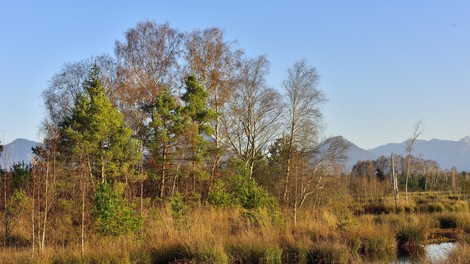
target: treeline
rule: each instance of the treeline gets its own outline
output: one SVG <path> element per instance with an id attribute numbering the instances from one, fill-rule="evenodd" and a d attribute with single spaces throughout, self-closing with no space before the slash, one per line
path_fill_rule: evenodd
<path id="1" fill-rule="evenodd" d="M 315 68 L 300 60 L 287 70 L 285 79 L 277 90 L 267 85 L 266 78 L 269 71 L 269 61 L 265 55 L 250 59 L 234 42 L 225 40 L 224 31 L 218 28 L 211 28 L 184 33 L 166 24 L 145 21 L 128 30 L 123 41 L 116 41 L 114 57 L 105 55 L 67 64 L 53 76 L 49 87 L 43 93 L 46 115 L 42 128 L 45 138 L 42 145 L 34 149 L 35 159 L 32 165 L 18 164 L 11 170 L 3 170 L 3 202 L 4 245 L 23 245 L 42 250 L 48 245 L 80 245 L 83 251 L 90 239 L 102 236 L 144 235 L 146 227 L 146 216 L 149 211 L 170 204 L 176 218 L 186 213 L 188 206 L 239 207 L 250 212 L 264 210 L 274 217 L 279 214 L 281 208 L 286 208 L 296 221 L 298 208 L 316 206 L 328 200 L 319 196 L 331 176 L 341 170 L 337 162 L 342 159 L 346 145 L 339 140 L 321 144 L 319 139 L 322 126 L 321 106 L 326 100 L 326 96 L 318 87 L 319 76 Z"/>
<path id="2" fill-rule="evenodd" d="M 393 155 L 394 163 L 392 163 L 391 157 L 381 156 L 376 160 L 358 161 L 353 167 L 350 176 L 350 192 L 357 200 L 371 199 L 380 200 L 387 196 L 391 196 L 393 192 L 392 179 L 392 164 L 396 167 L 394 169 L 397 176 L 399 189 L 402 193 L 406 188 L 406 174 L 409 173 L 408 190 L 414 192 L 444 191 L 459 194 L 468 194 L 470 190 L 470 174 L 464 171 L 459 172 L 454 168 L 450 170 L 442 170 L 437 162 L 433 160 L 427 160 L 409 155 L 405 157 L 398 155 Z"/>

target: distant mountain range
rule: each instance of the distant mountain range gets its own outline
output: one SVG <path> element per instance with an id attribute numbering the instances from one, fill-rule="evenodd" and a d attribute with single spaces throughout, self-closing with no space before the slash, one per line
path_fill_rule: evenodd
<path id="1" fill-rule="evenodd" d="M 428 141 L 424 140 L 418 140 L 415 144 L 412 155 L 425 159 L 434 160 L 440 165 L 441 169 L 450 169 L 455 167 L 459 171 L 470 171 L 470 135 L 457 141 L 433 139 Z M 374 160 L 383 155 L 388 156 L 392 153 L 404 156 L 406 155 L 406 147 L 407 141 L 400 143 L 391 143 L 367 150 L 359 147 L 346 139 L 339 137 L 346 143 L 350 145 L 347 154 L 348 158 L 343 166 L 348 173 L 356 163 L 361 160 Z M 0 153 L 0 168 L 10 168 L 12 164 L 23 161 L 26 163 L 32 162 L 33 156 L 31 148 L 40 145 L 40 143 L 25 139 L 17 139 L 5 145 L 2 153 Z"/>
<path id="2" fill-rule="evenodd" d="M 417 140 L 413 148 L 412 155 L 418 157 L 429 160 L 434 160 L 440 165 L 441 169 L 448 169 L 455 168 L 459 171 L 470 171 L 470 137 L 468 136 L 457 141 L 433 139 L 428 141 L 426 140 Z M 350 145 L 348 152 L 348 160 L 345 166 L 349 171 L 359 160 L 374 160 L 383 155 L 388 156 L 393 152 L 393 153 L 404 156 L 406 155 L 406 149 L 407 141 L 400 143 L 391 143 L 367 150 L 361 148 L 353 143 L 346 140 Z"/>
<path id="3" fill-rule="evenodd" d="M 8 144 L 4 145 L 3 150 L 0 154 L 0 168 L 9 168 L 15 163 L 23 162 L 28 163 L 32 162 L 34 155 L 32 151 L 32 147 L 37 147 L 40 143 L 32 141 L 25 139 L 16 139 Z"/>

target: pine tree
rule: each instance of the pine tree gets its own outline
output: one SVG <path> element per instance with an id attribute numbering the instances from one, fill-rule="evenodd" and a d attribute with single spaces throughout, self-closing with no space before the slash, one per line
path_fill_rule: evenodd
<path id="1" fill-rule="evenodd" d="M 123 197 L 123 192 L 113 192 L 109 194 L 116 184 L 125 180 L 125 185 L 128 181 L 128 177 L 134 173 L 134 168 L 140 159 L 141 154 L 138 150 L 138 142 L 132 138 L 132 130 L 125 125 L 123 117 L 112 105 L 106 94 L 106 90 L 98 77 L 99 73 L 98 67 L 94 66 L 91 71 L 89 79 L 84 83 L 84 93 L 77 97 L 71 116 L 67 117 L 60 125 L 61 147 L 62 154 L 70 160 L 70 164 L 80 177 L 81 187 L 83 196 L 82 203 L 84 209 L 87 182 L 83 172 L 89 175 L 95 190 L 95 210 L 98 228 L 106 234 L 122 234 L 124 230 L 104 230 L 99 227 L 124 222 L 123 217 L 128 217 L 128 213 L 118 213 L 123 210 L 122 206 L 112 206 Z M 101 181 L 96 187 L 95 180 Z M 98 197 L 107 197 L 110 199 L 102 199 Z M 103 215 L 108 213 L 111 217 Z M 107 208 L 101 211 L 100 208 Z M 103 206 L 103 202 L 108 203 Z"/>
<path id="2" fill-rule="evenodd" d="M 186 91 L 182 97 L 185 105 L 182 109 L 182 114 L 187 120 L 187 125 L 186 125 L 190 155 L 190 159 L 192 162 L 192 170 L 193 188 L 195 188 L 197 178 L 202 179 L 208 178 L 209 174 L 201 169 L 202 162 L 207 156 L 209 151 L 213 150 L 208 139 L 214 132 L 211 122 L 217 114 L 206 105 L 208 94 L 200 84 L 199 84 L 194 76 L 190 76 L 186 78 Z"/>
<path id="3" fill-rule="evenodd" d="M 98 77 L 99 70 L 96 66 L 92 69 L 89 80 L 85 84 L 84 94 L 79 95 L 75 103 L 75 107 L 72 111 L 72 115 L 64 120 L 61 125 L 61 132 L 62 146 L 70 153 L 84 156 L 89 167 L 91 175 L 105 183 L 107 175 L 113 178 L 120 176 L 124 176 L 131 171 L 131 164 L 135 164 L 140 158 L 140 154 L 138 150 L 138 143 L 131 137 L 132 133 L 131 129 L 125 125 L 122 115 L 114 108 L 106 94 L 106 91 Z"/>
<path id="4" fill-rule="evenodd" d="M 170 170 L 171 159 L 175 152 L 175 148 L 178 146 L 180 137 L 185 126 L 185 121 L 181 115 L 180 106 L 173 95 L 168 88 L 164 87 L 158 94 L 153 104 L 145 105 L 143 110 L 148 113 L 151 119 L 151 120 L 147 126 L 147 133 L 148 135 L 146 145 L 151 155 L 150 160 L 152 166 L 156 166 L 155 170 L 159 178 L 160 182 L 158 197 L 162 200 L 165 195 L 165 191 Z"/>

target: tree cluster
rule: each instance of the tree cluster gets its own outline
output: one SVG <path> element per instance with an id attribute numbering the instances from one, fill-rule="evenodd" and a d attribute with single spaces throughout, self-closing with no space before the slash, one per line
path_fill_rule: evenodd
<path id="1" fill-rule="evenodd" d="M 451 191 L 457 193 L 467 193 L 468 176 L 466 172 L 458 173 L 456 169 L 446 170 L 442 170 L 437 162 L 433 160 L 427 160 L 409 155 L 404 157 L 399 155 L 393 155 L 395 168 L 394 169 L 398 179 L 398 186 L 400 191 L 404 192 L 408 184 L 409 191 Z M 358 199 L 379 199 L 391 194 L 393 186 L 392 169 L 392 162 L 391 157 L 382 156 L 375 160 L 358 161 L 352 168 L 350 180 L 350 190 L 352 195 Z"/>
<path id="2" fill-rule="evenodd" d="M 339 140 L 322 145 L 319 137 L 322 126 L 321 106 L 327 99 L 318 86 L 319 76 L 315 68 L 301 59 L 289 69 L 280 90 L 269 86 L 266 79 L 270 67 L 266 55 L 248 59 L 236 43 L 225 39 L 224 31 L 218 28 L 211 28 L 184 33 L 166 24 L 145 21 L 126 31 L 124 41 L 116 41 L 114 57 L 105 55 L 67 64 L 53 77 L 50 86 L 42 93 L 47 113 L 43 124 L 44 144 L 34 150 L 36 155 L 33 165 L 20 165 L 4 175 L 4 213 L 5 241 L 11 238 L 11 223 L 18 221 L 10 208 L 21 208 L 29 212 L 32 251 L 44 248 L 47 243 L 63 245 L 81 245 L 83 251 L 88 239 L 96 234 L 107 236 L 134 235 L 145 229 L 145 211 L 149 208 L 158 208 L 170 202 L 176 218 L 181 219 L 189 206 L 195 204 L 219 207 L 238 206 L 247 210 L 265 209 L 271 212 L 279 210 L 279 205 L 291 210 L 296 221 L 298 208 L 318 203 L 321 191 L 335 172 L 337 161 L 342 159 L 346 145 Z"/>

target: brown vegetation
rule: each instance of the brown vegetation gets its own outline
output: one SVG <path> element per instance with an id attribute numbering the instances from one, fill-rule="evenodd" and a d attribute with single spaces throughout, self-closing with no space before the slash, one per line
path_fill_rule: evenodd
<path id="1" fill-rule="evenodd" d="M 269 62 L 266 57 L 248 58 L 231 42 L 224 40 L 224 31 L 215 28 L 184 34 L 168 25 L 145 21 L 125 33 L 125 42 L 116 41 L 116 59 L 105 56 L 68 65 L 55 76 L 44 96 L 47 114 L 44 124 L 45 142 L 35 150 L 34 164 L 20 164 L 1 170 L 0 235 L 3 240 L 0 256 L 1 263 L 358 263 L 396 259 L 397 251 L 418 252 L 427 241 L 461 241 L 462 254 L 466 254 L 470 236 L 469 205 L 470 181 L 466 172 L 441 171 L 436 163 L 412 157 L 410 145 L 407 157 L 391 156 L 357 163 L 350 174 L 345 174 L 341 164 L 347 145 L 339 138 L 321 141 L 322 116 L 320 109 L 327 97 L 318 87 L 319 73 L 302 59 L 287 71 L 283 95 L 265 83 Z M 467 256 L 454 251 L 450 259 L 460 260 Z M 398 190 L 406 190 L 405 199 L 399 195 Z"/>

